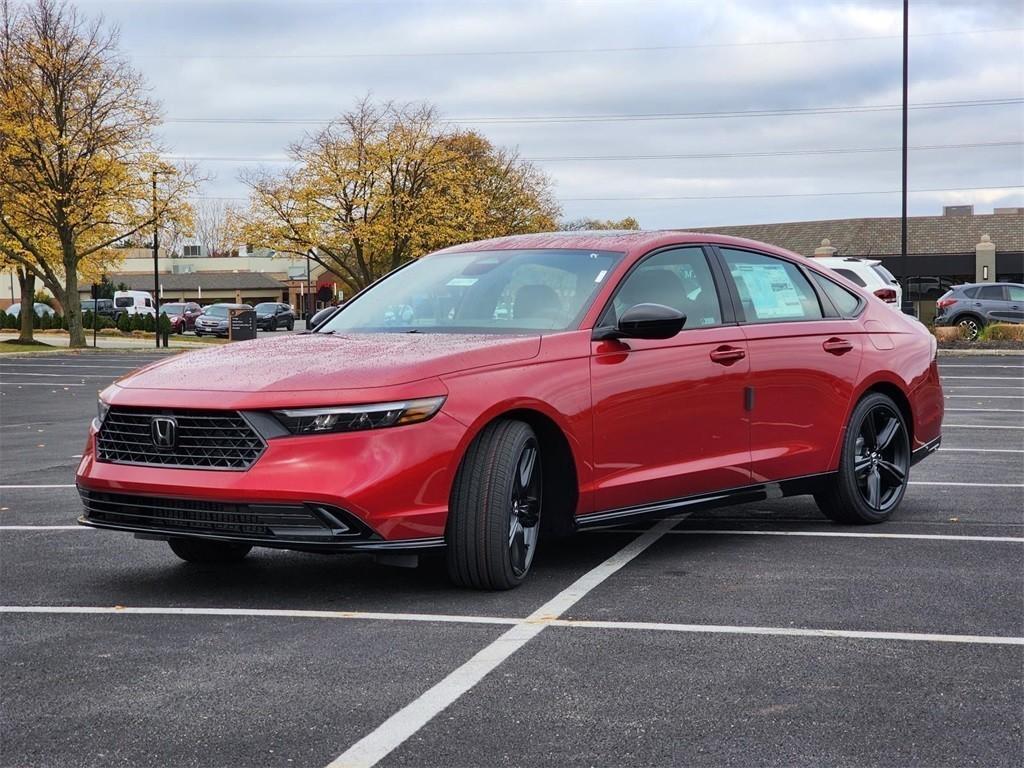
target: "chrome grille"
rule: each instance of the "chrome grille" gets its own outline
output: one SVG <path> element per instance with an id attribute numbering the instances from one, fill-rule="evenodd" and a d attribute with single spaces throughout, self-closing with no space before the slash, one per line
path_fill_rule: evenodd
<path id="1" fill-rule="evenodd" d="M 238 412 L 209 410 L 151 410 L 120 407 L 112 407 L 106 415 L 96 439 L 97 458 L 100 462 L 223 470 L 245 470 L 252 466 L 264 450 L 265 444 L 261 437 Z M 160 417 L 171 417 L 176 425 L 175 444 L 170 448 L 160 448 L 154 443 L 152 421 Z"/>

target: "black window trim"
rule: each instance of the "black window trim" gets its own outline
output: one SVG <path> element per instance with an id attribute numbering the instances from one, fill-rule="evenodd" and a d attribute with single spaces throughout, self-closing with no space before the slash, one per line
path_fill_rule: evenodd
<path id="1" fill-rule="evenodd" d="M 703 326 L 699 328 L 684 326 L 680 334 L 690 331 L 701 330 L 711 330 L 722 327 L 738 325 L 735 307 L 732 297 L 726 290 L 727 283 L 718 257 L 714 252 L 712 244 L 696 242 L 681 242 L 659 247 L 645 253 L 633 263 L 619 281 L 602 306 L 592 332 L 593 338 L 599 339 L 605 331 L 612 330 L 612 326 L 601 325 L 600 321 L 606 314 L 620 291 L 635 270 L 648 260 L 662 253 L 683 249 L 699 249 L 703 253 L 710 271 L 718 300 L 721 319 L 721 323 L 714 326 Z"/>
<path id="2" fill-rule="evenodd" d="M 737 246 L 729 244 L 713 243 L 712 248 L 719 263 L 719 268 L 725 277 L 735 309 L 735 316 L 739 325 L 772 325 L 788 323 L 822 322 L 823 321 L 852 319 L 840 314 L 811 274 L 816 271 L 799 262 L 787 257 L 747 247 Z M 786 262 L 794 266 L 809 284 L 818 301 L 822 316 L 818 318 L 789 318 L 774 320 L 747 320 L 735 282 L 728 268 L 722 249 L 745 252 Z M 856 317 L 863 312 L 867 304 L 860 296 L 861 300 Z"/>

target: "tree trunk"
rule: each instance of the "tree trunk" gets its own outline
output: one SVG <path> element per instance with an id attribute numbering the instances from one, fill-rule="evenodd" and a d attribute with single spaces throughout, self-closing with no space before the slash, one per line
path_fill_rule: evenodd
<path id="1" fill-rule="evenodd" d="M 75 267 L 66 268 L 66 275 L 63 295 L 58 297 L 63 306 L 68 325 L 69 335 L 69 347 L 74 348 L 86 348 L 86 339 L 83 325 L 80 299 L 78 285 L 78 277 Z"/>
<path id="2" fill-rule="evenodd" d="M 35 287 L 35 275 L 23 269 L 17 269 L 21 297 L 20 332 L 18 343 L 30 344 L 34 342 L 33 323 Z"/>

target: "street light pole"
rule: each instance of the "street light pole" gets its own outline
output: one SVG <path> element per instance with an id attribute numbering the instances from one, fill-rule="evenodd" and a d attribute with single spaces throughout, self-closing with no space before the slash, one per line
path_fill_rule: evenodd
<path id="1" fill-rule="evenodd" d="M 901 259 L 900 270 L 903 283 L 903 292 L 905 297 L 909 298 L 909 277 L 907 269 L 907 188 L 908 166 L 908 70 L 909 38 L 908 34 L 909 24 L 909 0 L 903 0 L 903 47 L 902 70 L 902 185 L 901 189 L 902 199 L 901 228 Z"/>
<path id="2" fill-rule="evenodd" d="M 312 301 L 311 296 L 311 269 L 310 260 L 312 252 L 312 249 L 308 249 L 306 255 L 306 265 L 307 269 L 306 282 L 306 296 L 303 308 L 308 330 L 308 318 L 309 318 Z"/>
<path id="3" fill-rule="evenodd" d="M 160 334 L 158 330 L 156 321 L 159 317 L 159 288 L 158 255 L 159 244 L 158 223 L 156 209 L 157 204 L 156 195 L 156 179 L 157 171 L 154 169 L 151 174 L 152 186 L 153 241 L 153 245 L 154 309 L 155 314 L 154 318 L 155 342 L 157 348 L 160 348 Z"/>

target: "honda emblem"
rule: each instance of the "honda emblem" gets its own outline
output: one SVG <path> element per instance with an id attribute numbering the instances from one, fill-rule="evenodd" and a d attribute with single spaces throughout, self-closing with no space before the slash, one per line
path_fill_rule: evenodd
<path id="1" fill-rule="evenodd" d="M 163 449 L 171 449 L 175 447 L 176 441 L 176 434 L 177 424 L 174 418 L 161 416 L 151 418 L 151 436 L 153 444 L 158 448 Z"/>

